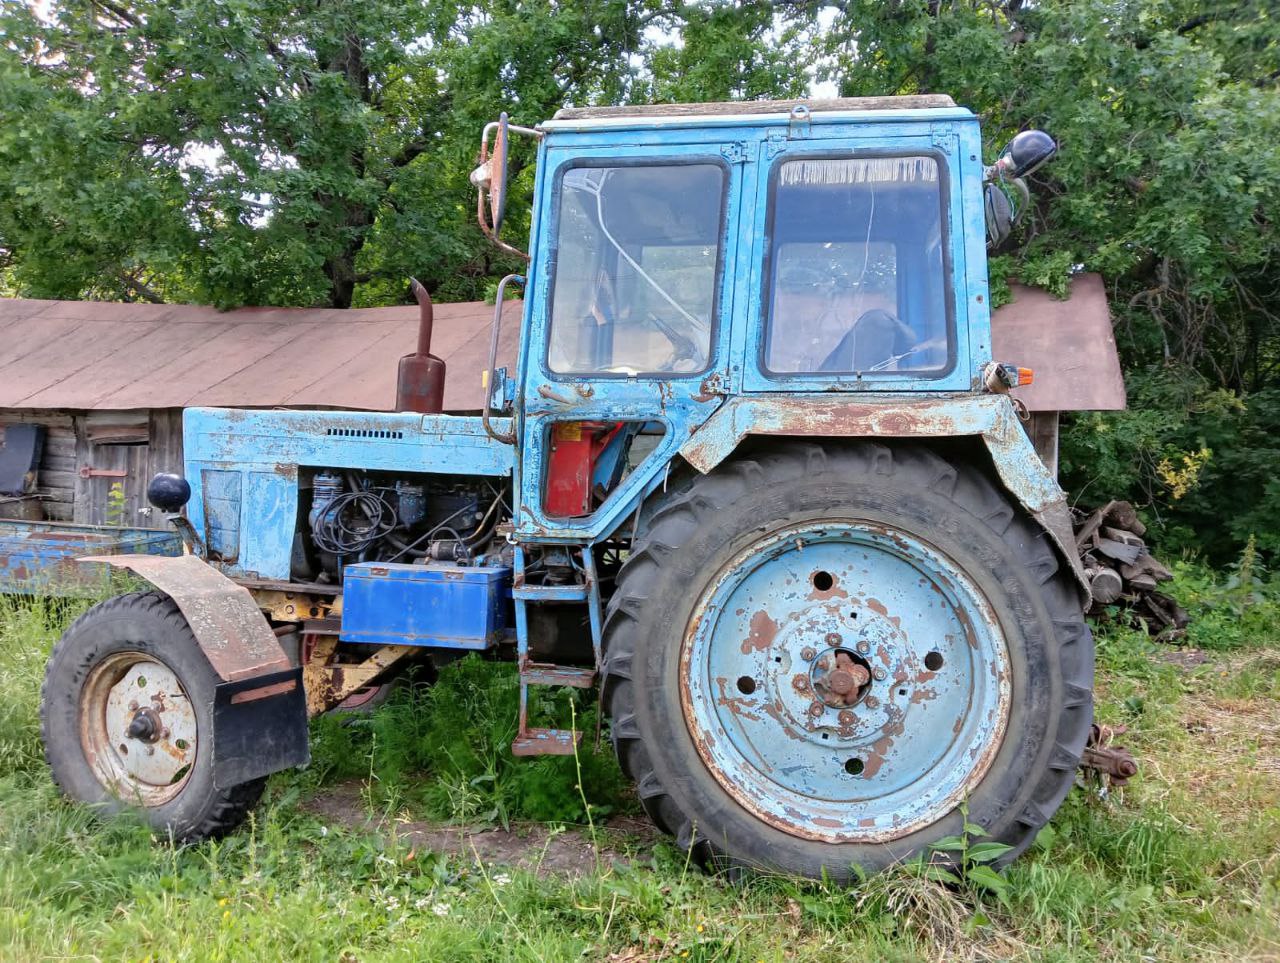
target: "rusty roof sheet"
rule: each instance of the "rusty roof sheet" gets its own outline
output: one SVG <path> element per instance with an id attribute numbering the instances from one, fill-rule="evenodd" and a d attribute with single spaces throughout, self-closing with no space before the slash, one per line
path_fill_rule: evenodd
<path id="1" fill-rule="evenodd" d="M 225 312 L 202 306 L 0 299 L 0 408 L 132 409 L 206 405 L 245 407 L 293 406 L 393 410 L 398 359 L 415 351 L 418 319 L 417 306 L 346 310 L 281 308 L 246 308 Z M 445 360 L 448 372 L 444 401 L 447 411 L 477 410 L 484 404 L 480 375 L 487 362 L 494 308 L 479 302 L 435 305 L 433 352 Z M 520 323 L 520 302 L 505 308 L 499 364 L 514 368 Z"/>
<path id="2" fill-rule="evenodd" d="M 1081 274 L 1071 279 L 1068 299 L 1059 301 L 1043 290 L 1013 284 L 1014 301 L 995 310 L 992 317 L 993 356 L 996 360 L 1034 369 L 1034 384 L 1013 391 L 1032 411 L 1120 410 L 1126 407 L 1126 394 L 1102 277 L 1096 274 Z"/>

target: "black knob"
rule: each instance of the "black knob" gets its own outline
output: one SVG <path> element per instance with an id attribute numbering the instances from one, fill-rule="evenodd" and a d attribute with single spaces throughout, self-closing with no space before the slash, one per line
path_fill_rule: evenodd
<path id="1" fill-rule="evenodd" d="M 155 507 L 166 513 L 177 513 L 188 501 L 191 494 L 190 486 L 186 479 L 175 473 L 160 472 L 156 474 L 147 487 L 147 499 Z"/>

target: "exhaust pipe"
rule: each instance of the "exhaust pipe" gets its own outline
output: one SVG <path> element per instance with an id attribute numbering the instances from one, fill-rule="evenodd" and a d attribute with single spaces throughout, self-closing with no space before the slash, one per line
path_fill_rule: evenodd
<path id="1" fill-rule="evenodd" d="M 417 279 L 411 278 L 411 290 L 420 307 L 420 316 L 417 351 L 401 358 L 398 369 L 396 407 L 397 411 L 409 411 L 428 414 L 437 414 L 443 412 L 443 398 L 446 368 L 444 361 L 430 353 L 433 324 L 433 306 L 427 290 Z"/>

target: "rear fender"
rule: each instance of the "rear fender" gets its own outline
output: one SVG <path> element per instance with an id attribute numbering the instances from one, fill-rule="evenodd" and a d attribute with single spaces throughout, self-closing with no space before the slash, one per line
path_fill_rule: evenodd
<path id="1" fill-rule="evenodd" d="M 883 438 L 940 438 L 978 436 L 986 446 L 1002 486 L 1041 527 L 1071 569 L 1086 605 L 1092 595 L 1076 548 L 1066 496 L 1040 458 L 1020 424 L 1013 402 L 1006 395 L 979 395 L 924 399 L 896 396 L 873 401 L 828 395 L 751 396 L 733 397 L 717 410 L 680 449 L 681 454 L 698 472 L 707 473 L 731 454 L 748 436 Z"/>
<path id="2" fill-rule="evenodd" d="M 213 748 L 215 786 L 226 788 L 309 761 L 307 718 L 301 668 L 293 666 L 250 592 L 195 556 L 164 557 L 133 554 L 83 557 L 78 561 L 103 563 L 131 571 L 171 597 L 184 615 L 199 647 L 222 682 L 215 688 Z"/>

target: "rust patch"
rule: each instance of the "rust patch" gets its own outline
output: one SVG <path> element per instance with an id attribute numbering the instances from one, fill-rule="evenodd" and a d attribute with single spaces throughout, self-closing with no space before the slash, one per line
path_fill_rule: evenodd
<path id="1" fill-rule="evenodd" d="M 744 654 L 749 654 L 752 650 L 763 651 L 769 648 L 776 637 L 779 627 L 766 611 L 761 610 L 755 613 L 751 618 L 748 638 L 742 643 L 741 650 Z"/>

